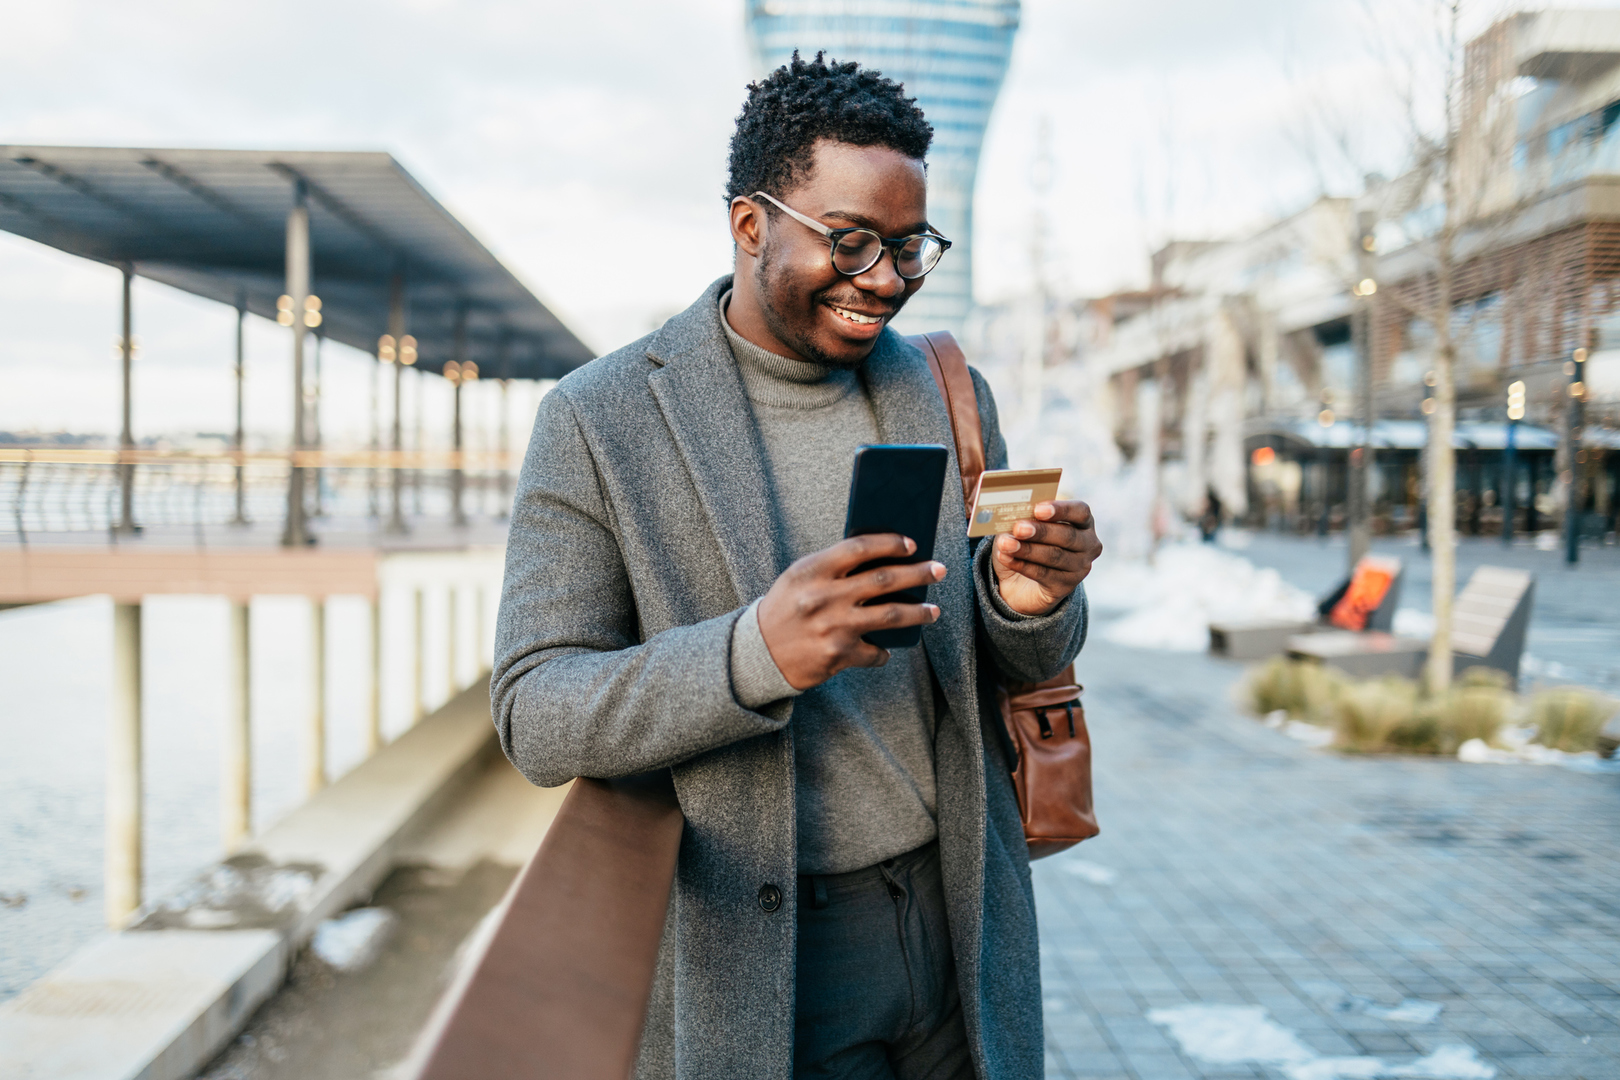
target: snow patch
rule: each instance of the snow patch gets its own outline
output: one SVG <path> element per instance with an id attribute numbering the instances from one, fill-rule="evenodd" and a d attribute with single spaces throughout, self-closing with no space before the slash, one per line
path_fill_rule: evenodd
<path id="1" fill-rule="evenodd" d="M 1095 885 L 1110 886 L 1115 882 L 1118 876 L 1116 870 L 1082 859 L 1066 859 L 1059 865 L 1066 873 Z"/>
<path id="2" fill-rule="evenodd" d="M 1166 1027 L 1188 1055 L 1207 1062 L 1221 1064 L 1256 1063 L 1281 1065 L 1317 1061 L 1316 1053 L 1300 1042 L 1296 1035 L 1268 1018 L 1264 1006 L 1195 1005 L 1151 1009 L 1147 1015 L 1150 1022 Z"/>
<path id="3" fill-rule="evenodd" d="M 1388 1007 L 1371 1004 L 1364 1006 L 1361 1011 L 1370 1016 L 1392 1022 L 1419 1025 L 1434 1024 L 1443 1010 L 1443 1003 L 1426 1001 L 1419 999 L 1404 999 L 1396 1006 Z"/>
<path id="4" fill-rule="evenodd" d="M 1207 650 L 1209 622 L 1257 619 L 1308 621 L 1315 617 L 1315 603 L 1310 595 L 1286 583 L 1275 570 L 1257 568 L 1246 559 L 1214 545 L 1183 543 L 1162 546 L 1151 561 L 1099 561 L 1086 582 L 1087 598 L 1107 640 L 1136 647 L 1191 652 Z"/>
<path id="5" fill-rule="evenodd" d="M 376 956 L 397 922 L 397 916 L 389 909 L 377 907 L 355 909 L 320 923 L 315 932 L 312 948 L 323 961 L 340 971 L 353 972 L 366 967 Z"/>
<path id="6" fill-rule="evenodd" d="M 1466 763 L 1508 765 L 1521 764 L 1561 766 L 1575 771 L 1591 773 L 1620 773 L 1620 760 L 1603 759 L 1595 751 L 1567 752 L 1530 742 L 1536 732 L 1535 727 L 1504 727 L 1497 736 L 1500 746 L 1492 746 L 1477 738 L 1468 740 L 1459 747 L 1457 754 L 1458 760 Z"/>
<path id="7" fill-rule="evenodd" d="M 1149 1021 L 1165 1027 L 1187 1055 L 1212 1064 L 1252 1064 L 1277 1066 L 1289 1080 L 1380 1080 L 1384 1078 L 1428 1078 L 1432 1080 L 1492 1080 L 1497 1069 L 1479 1060 L 1473 1048 L 1449 1043 L 1424 1057 L 1404 1063 L 1389 1063 L 1375 1057 L 1321 1057 L 1299 1040 L 1295 1033 L 1268 1018 L 1265 1007 L 1199 1004 L 1149 1010 Z M 1413 1016 L 1436 1003 L 1404 1002 L 1386 1010 L 1390 1020 L 1404 1008 Z"/>

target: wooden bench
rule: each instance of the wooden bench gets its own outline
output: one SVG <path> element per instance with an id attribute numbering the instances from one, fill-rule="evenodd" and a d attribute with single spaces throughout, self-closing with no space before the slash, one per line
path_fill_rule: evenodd
<path id="1" fill-rule="evenodd" d="M 1516 688 L 1533 602 L 1534 576 L 1526 571 L 1483 565 L 1475 571 L 1454 604 L 1452 623 L 1452 644 L 1457 672 L 1476 666 L 1485 666 L 1506 672 Z"/>
<path id="2" fill-rule="evenodd" d="M 1501 567 L 1479 566 L 1454 602 L 1452 616 L 1453 665 L 1455 674 L 1481 665 L 1505 672 L 1516 688 L 1533 599 L 1534 578 L 1529 572 Z M 1288 641 L 1287 652 L 1291 658 L 1321 661 L 1362 679 L 1392 673 L 1415 678 L 1428 658 L 1428 640 L 1398 637 L 1385 633 L 1356 633 L 1341 631 L 1296 636 Z"/>
<path id="3" fill-rule="evenodd" d="M 1355 577 L 1354 572 L 1318 603 L 1316 621 L 1263 619 L 1221 621 L 1210 625 L 1210 653 L 1238 660 L 1264 659 L 1286 652 L 1291 638 L 1320 631 L 1333 632 L 1329 621 L 1332 612 L 1350 589 Z M 1357 564 L 1357 573 L 1369 568 L 1393 573 L 1389 585 L 1377 607 L 1368 615 L 1364 632 L 1390 631 L 1399 601 L 1404 569 L 1399 559 L 1368 555 Z"/>

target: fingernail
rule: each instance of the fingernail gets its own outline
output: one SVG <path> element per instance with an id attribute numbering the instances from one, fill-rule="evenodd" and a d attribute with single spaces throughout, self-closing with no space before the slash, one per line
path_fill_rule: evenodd
<path id="1" fill-rule="evenodd" d="M 1025 522 L 1020 522 L 1015 525 L 1013 535 L 1023 538 L 1027 538 L 1033 536 L 1035 531 L 1033 525 Z"/>
<path id="2" fill-rule="evenodd" d="M 931 604 L 927 606 L 931 609 L 933 621 L 937 621 L 940 617 L 941 613 L 941 609 L 936 605 Z"/>
<path id="3" fill-rule="evenodd" d="M 931 571 L 936 581 L 944 579 L 947 573 L 947 569 L 944 564 L 936 561 L 932 565 Z"/>
<path id="4" fill-rule="evenodd" d="M 1042 503 L 1035 508 L 1035 516 L 1042 518 L 1050 518 L 1055 512 L 1055 508 L 1049 503 Z"/>
<path id="5" fill-rule="evenodd" d="M 909 537 L 904 539 L 905 549 L 908 554 L 916 551 L 916 543 Z"/>

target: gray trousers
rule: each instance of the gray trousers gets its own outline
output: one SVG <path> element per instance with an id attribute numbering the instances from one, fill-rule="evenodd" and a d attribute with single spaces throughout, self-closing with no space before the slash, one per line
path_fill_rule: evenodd
<path id="1" fill-rule="evenodd" d="M 798 880 L 794 1077 L 848 1080 L 972 1080 L 973 1074 L 949 936 L 937 844 L 931 844 L 868 868 L 841 875 L 806 875 Z"/>

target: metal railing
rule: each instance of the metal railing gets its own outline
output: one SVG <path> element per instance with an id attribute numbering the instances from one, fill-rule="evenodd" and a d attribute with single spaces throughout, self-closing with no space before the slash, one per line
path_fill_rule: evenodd
<path id="1" fill-rule="evenodd" d="M 123 470 L 132 472 L 135 523 L 143 527 L 194 529 L 280 520 L 285 514 L 290 468 L 306 468 L 307 510 L 311 517 L 367 518 L 389 514 L 393 472 L 403 471 L 405 512 L 410 515 L 450 515 L 457 470 L 465 511 L 493 515 L 505 512 L 515 455 L 443 451 L 312 451 L 187 453 L 171 451 L 22 446 L 0 446 L 0 535 L 25 544 L 31 536 L 109 532 L 119 523 Z"/>

